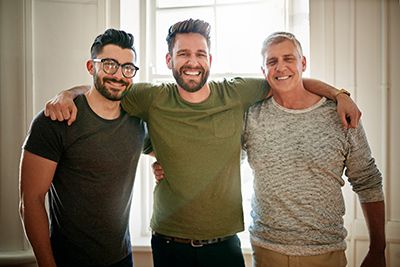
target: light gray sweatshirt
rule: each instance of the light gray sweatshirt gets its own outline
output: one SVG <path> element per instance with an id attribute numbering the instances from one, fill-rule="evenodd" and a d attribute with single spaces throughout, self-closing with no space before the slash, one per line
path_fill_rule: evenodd
<path id="1" fill-rule="evenodd" d="M 263 102 L 252 106 L 247 114 L 245 131 L 243 136 L 244 148 L 247 152 L 249 163 L 254 172 L 254 193 L 252 201 L 252 214 L 253 221 L 250 227 L 251 239 L 253 244 L 285 254 L 302 256 L 315 255 L 346 248 L 345 238 L 347 234 L 343 222 L 345 208 L 341 188 L 345 182 L 342 177 L 344 169 L 350 183 L 362 203 L 383 201 L 382 178 L 373 158 L 362 125 L 355 129 L 344 129 L 336 112 L 336 104 L 332 101 L 323 98 L 313 106 L 302 110 L 291 110 L 278 105 L 272 97 Z"/>

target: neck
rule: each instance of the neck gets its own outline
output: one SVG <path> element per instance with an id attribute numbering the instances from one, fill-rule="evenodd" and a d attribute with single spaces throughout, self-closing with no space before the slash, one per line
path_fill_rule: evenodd
<path id="1" fill-rule="evenodd" d="M 310 107 L 320 101 L 321 97 L 308 91 L 302 86 L 301 86 L 294 89 L 285 91 L 283 90 L 277 90 L 272 88 L 272 95 L 275 101 L 280 105 L 286 108 L 291 109 L 305 109 Z"/>
<path id="2" fill-rule="evenodd" d="M 211 92 L 209 86 L 207 82 L 201 89 L 195 92 L 188 92 L 182 88 L 178 85 L 178 91 L 180 96 L 186 101 L 190 103 L 199 103 L 204 101 L 209 97 Z"/>
<path id="3" fill-rule="evenodd" d="M 112 101 L 108 99 L 107 99 L 103 96 L 93 87 L 89 90 L 89 91 L 85 93 L 88 103 L 92 110 L 99 116 L 104 119 L 110 120 L 118 118 L 120 115 L 120 101 Z"/>

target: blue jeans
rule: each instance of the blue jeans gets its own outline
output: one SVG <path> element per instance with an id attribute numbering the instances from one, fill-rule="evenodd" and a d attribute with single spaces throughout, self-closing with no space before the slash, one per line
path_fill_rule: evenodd
<path id="1" fill-rule="evenodd" d="M 153 256 L 154 267 L 219 267 L 223 266 L 236 267 L 243 267 L 245 266 L 239 238 L 235 235 L 228 239 L 217 243 L 209 244 L 198 247 L 193 247 L 190 243 L 186 244 L 172 241 L 159 236 L 153 235 L 151 241 Z"/>

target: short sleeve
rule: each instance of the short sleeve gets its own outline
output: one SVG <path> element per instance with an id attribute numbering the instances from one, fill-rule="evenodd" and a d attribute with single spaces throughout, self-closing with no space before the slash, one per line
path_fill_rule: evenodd
<path id="1" fill-rule="evenodd" d="M 23 146 L 23 150 L 24 149 L 34 154 L 53 161 L 58 162 L 62 156 L 64 145 L 66 126 L 67 128 L 66 122 L 53 121 L 49 118 L 45 117 L 42 111 L 34 118 L 32 122 Z"/>
<path id="2" fill-rule="evenodd" d="M 135 83 L 130 86 L 121 101 L 121 107 L 131 116 L 139 117 L 147 121 L 148 119 L 148 112 L 150 108 L 154 98 L 160 86 L 154 84 L 148 83 Z"/>
<path id="3" fill-rule="evenodd" d="M 237 88 L 237 92 L 240 94 L 241 100 L 245 110 L 250 106 L 261 100 L 265 99 L 269 92 L 270 88 L 266 80 L 265 79 L 251 78 L 235 78 L 230 81 L 227 81 L 231 84 L 229 85 Z"/>

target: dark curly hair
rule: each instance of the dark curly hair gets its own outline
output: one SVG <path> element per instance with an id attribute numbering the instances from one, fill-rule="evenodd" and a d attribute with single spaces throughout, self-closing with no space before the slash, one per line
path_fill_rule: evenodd
<path id="1" fill-rule="evenodd" d="M 113 44 L 118 46 L 124 49 L 126 48 L 131 49 L 134 53 L 136 59 L 136 51 L 134 45 L 134 38 L 132 34 L 126 32 L 121 30 L 111 29 L 107 29 L 104 33 L 97 36 L 94 41 L 91 47 L 91 55 L 92 59 L 96 58 L 98 54 L 102 52 L 103 47 L 109 44 Z"/>
<path id="2" fill-rule="evenodd" d="M 196 33 L 200 34 L 206 39 L 209 50 L 211 44 L 210 39 L 210 31 L 211 27 L 210 24 L 202 20 L 196 19 L 197 20 L 192 19 L 188 19 L 188 20 L 181 21 L 174 24 L 169 28 L 168 34 L 166 40 L 168 44 L 168 50 L 170 54 L 172 54 L 172 50 L 175 42 L 175 38 L 177 34 L 184 33 Z"/>

